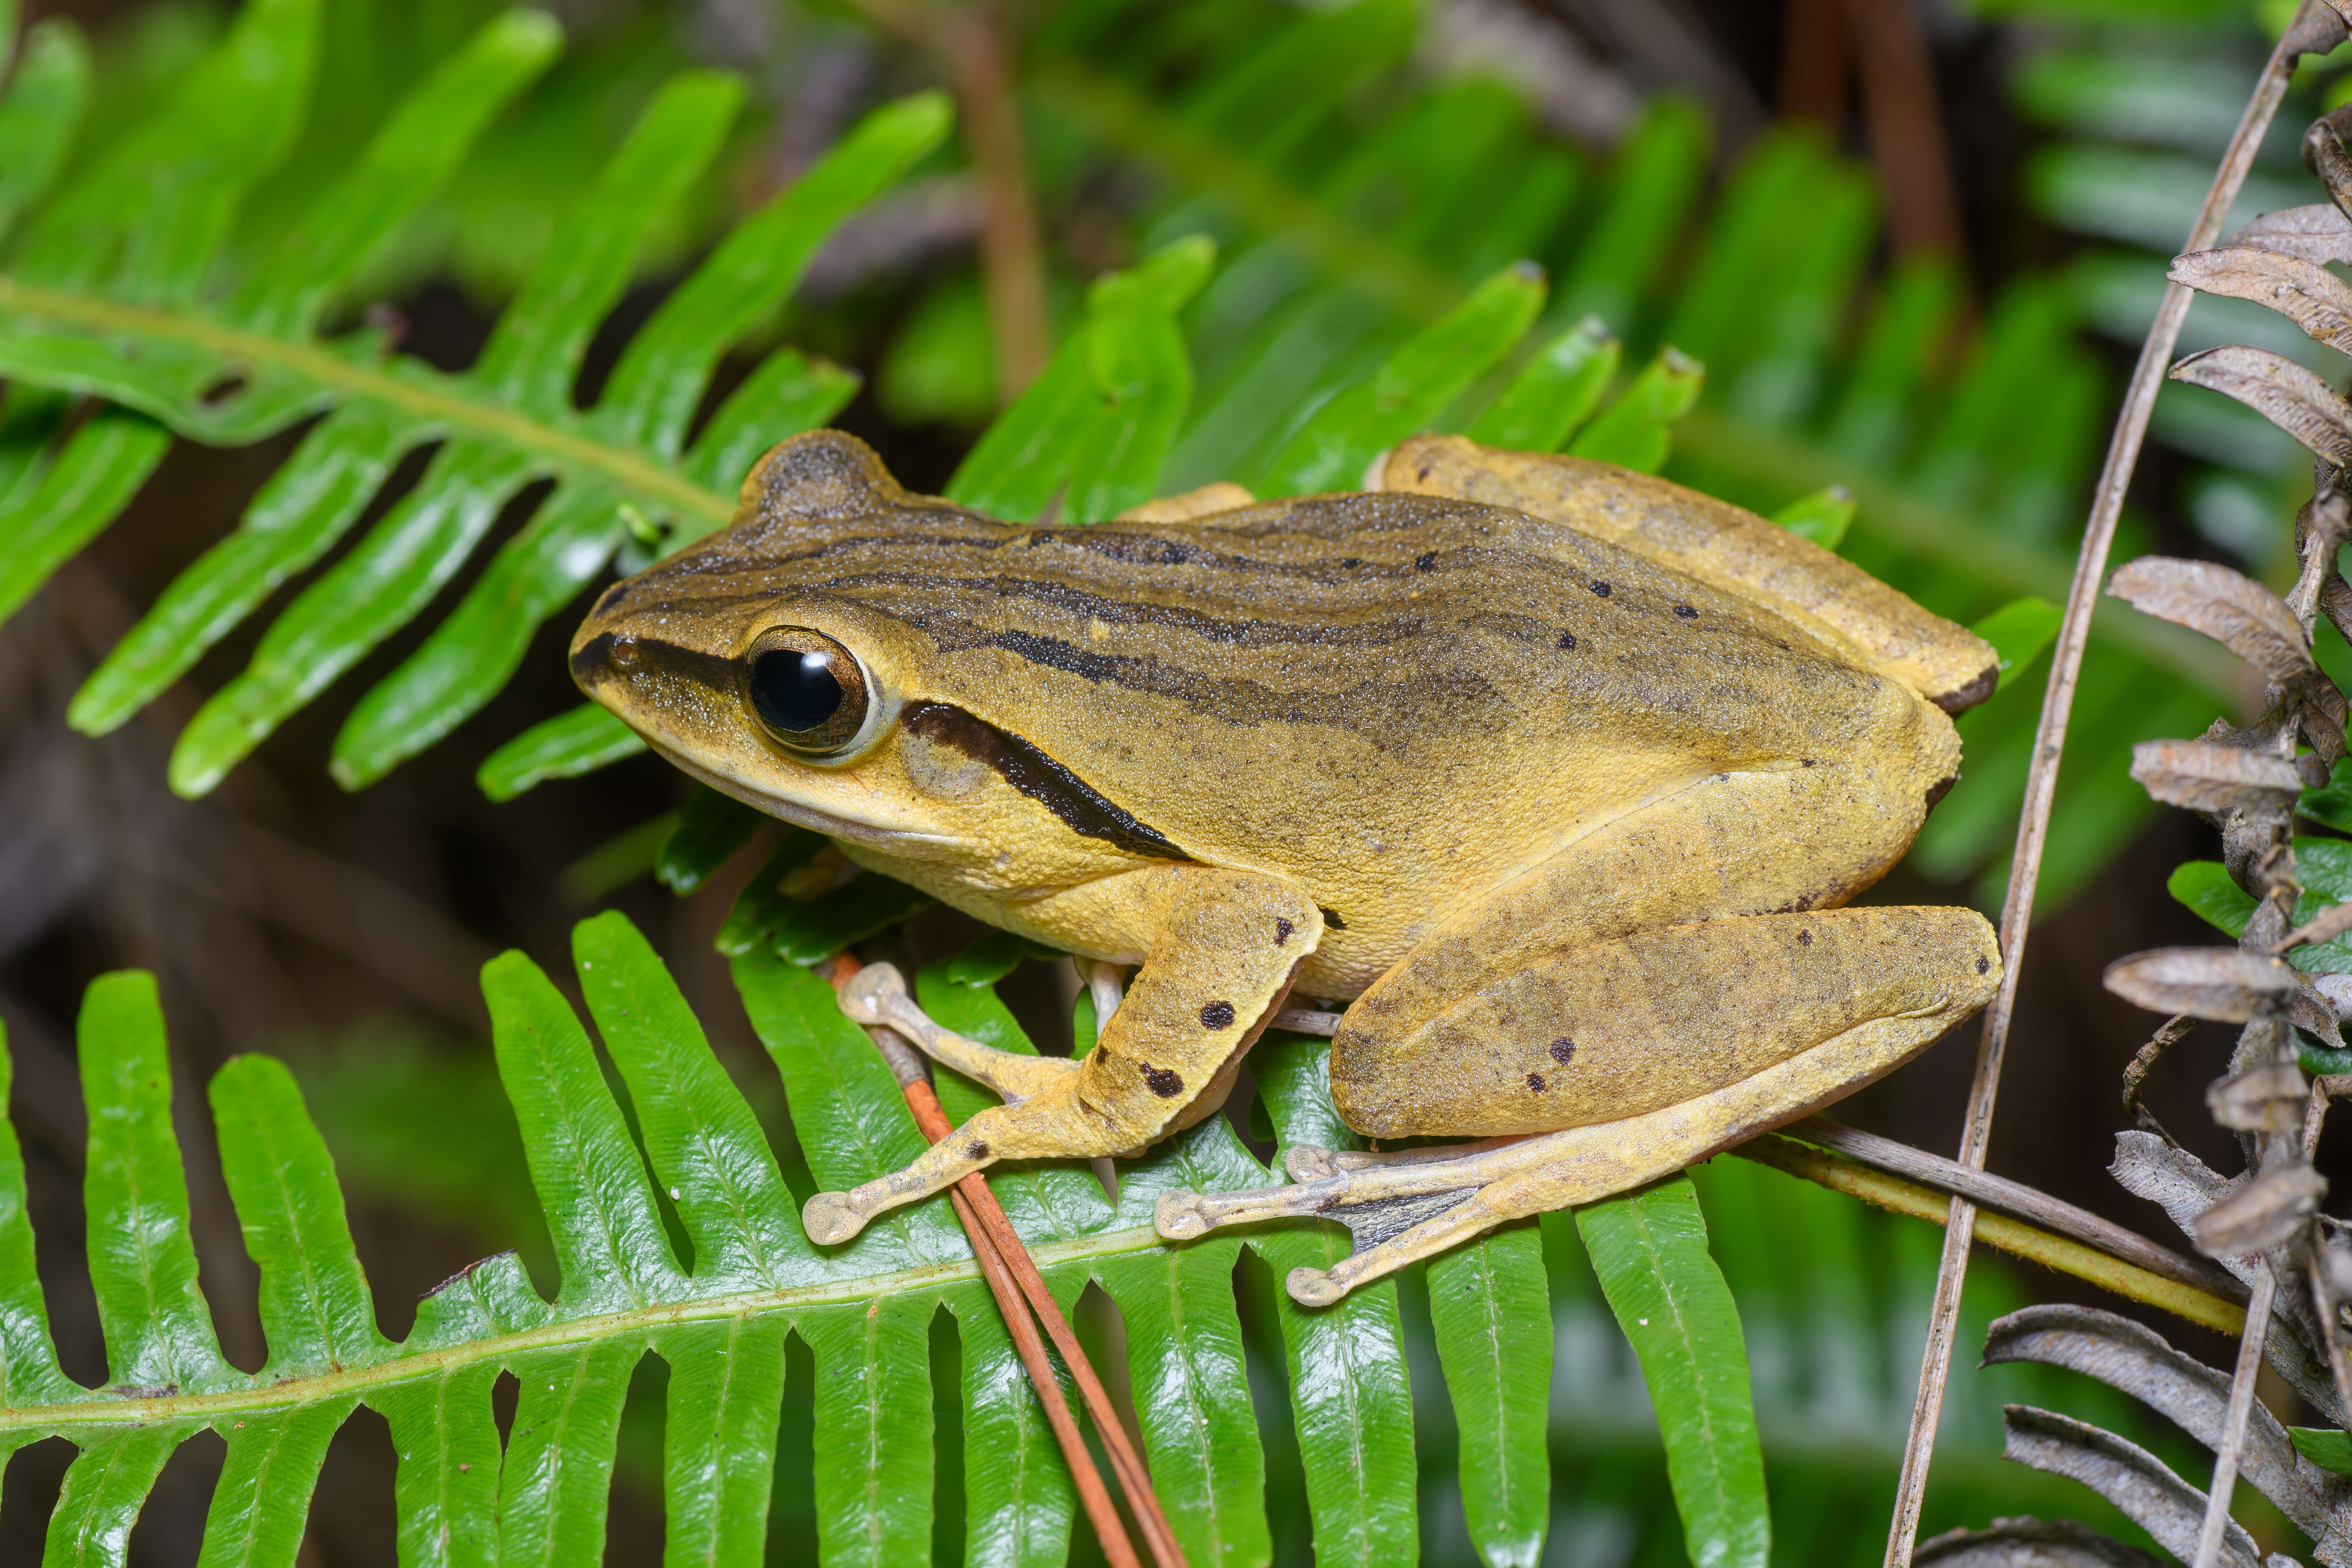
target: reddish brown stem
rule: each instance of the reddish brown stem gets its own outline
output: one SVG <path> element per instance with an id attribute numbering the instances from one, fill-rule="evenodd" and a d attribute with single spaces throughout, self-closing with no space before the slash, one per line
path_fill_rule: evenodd
<path id="1" fill-rule="evenodd" d="M 1787 10 L 1777 104 L 1781 118 L 1809 120 L 1822 125 L 1835 140 L 1844 126 L 1850 60 L 1850 37 L 1843 0 L 1792 0 Z"/>
<path id="2" fill-rule="evenodd" d="M 1939 249 L 1958 254 L 1962 235 L 1930 58 L 1910 0 L 1848 0 L 1848 12 L 1858 47 L 1870 143 L 1886 193 L 1890 233 L 1898 252 Z"/>
<path id="3" fill-rule="evenodd" d="M 974 1214 L 972 1205 L 961 1185 L 950 1191 L 950 1201 L 981 1263 L 982 1270 L 1070 1469 L 1083 1505 L 1112 1568 L 1142 1568 L 1138 1556 L 1066 1400 L 1041 1339 L 1003 1256 Z M 927 1138 L 936 1144 L 951 1130 L 927 1083 L 907 1085 L 904 1094 Z M 977 1173 L 966 1181 L 981 1183 Z"/>
<path id="4" fill-rule="evenodd" d="M 1034 191 L 1027 170 L 1019 112 L 992 13 L 984 8 L 961 13 L 951 25 L 946 50 L 970 149 L 981 180 L 982 197 L 982 245 L 985 289 L 997 358 L 1000 397 L 1008 405 L 1044 369 L 1051 353 L 1051 324 L 1045 291 L 1044 249 Z"/>

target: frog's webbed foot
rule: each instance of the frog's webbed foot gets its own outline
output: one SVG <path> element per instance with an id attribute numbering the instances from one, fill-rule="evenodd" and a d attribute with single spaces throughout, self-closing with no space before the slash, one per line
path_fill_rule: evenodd
<path id="1" fill-rule="evenodd" d="M 1507 1138 L 1382 1154 L 1299 1146 L 1287 1151 L 1286 1164 L 1294 1180 L 1291 1185 L 1227 1193 L 1171 1193 L 1159 1199 L 1154 1221 L 1160 1235 L 1171 1240 L 1192 1239 L 1217 1227 L 1281 1218 L 1323 1218 L 1344 1224 L 1353 1235 L 1356 1251 L 1328 1270 L 1294 1268 L 1286 1283 L 1291 1297 L 1307 1307 L 1331 1304 L 1355 1288 L 1522 1215 L 1560 1205 L 1548 1194 L 1530 1194 L 1511 1179 L 1548 1162 L 1528 1151 L 1566 1135 L 1555 1134 L 1533 1139 Z"/>

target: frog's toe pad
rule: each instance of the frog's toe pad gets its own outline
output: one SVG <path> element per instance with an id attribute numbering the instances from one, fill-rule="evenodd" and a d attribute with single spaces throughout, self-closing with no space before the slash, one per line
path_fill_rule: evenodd
<path id="1" fill-rule="evenodd" d="M 836 1245 L 853 1239 L 862 1231 L 867 1217 L 849 1193 L 824 1192 L 814 1195 L 803 1207 L 803 1226 L 812 1243 L 822 1246 Z"/>
<path id="2" fill-rule="evenodd" d="M 1292 1180 L 1297 1183 L 1316 1182 L 1339 1173 L 1340 1167 L 1335 1163 L 1330 1150 L 1317 1146 L 1301 1144 L 1290 1147 L 1285 1153 L 1285 1166 Z"/>
<path id="3" fill-rule="evenodd" d="M 1293 1269 L 1286 1278 L 1286 1289 L 1291 1298 L 1302 1306 L 1318 1308 L 1334 1304 L 1348 1293 L 1349 1286 L 1334 1279 L 1328 1271 L 1301 1267 Z"/>
<path id="4" fill-rule="evenodd" d="M 1168 1240 L 1191 1240 L 1207 1233 L 1218 1222 L 1205 1209 L 1202 1195 L 1189 1191 L 1161 1194 L 1155 1206 L 1155 1228 L 1160 1236 Z"/>

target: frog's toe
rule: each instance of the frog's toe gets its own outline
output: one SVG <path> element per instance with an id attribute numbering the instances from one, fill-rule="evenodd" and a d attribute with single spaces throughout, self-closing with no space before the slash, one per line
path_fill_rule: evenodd
<path id="1" fill-rule="evenodd" d="M 1213 1228 L 1264 1220 L 1317 1215 L 1333 1202 L 1338 1182 L 1319 1182 L 1218 1193 L 1179 1192 L 1161 1195 L 1155 1207 L 1155 1226 L 1161 1237 L 1172 1240 L 1192 1240 Z"/>
<path id="2" fill-rule="evenodd" d="M 1155 1227 L 1160 1237 L 1169 1240 L 1191 1240 L 1203 1235 L 1217 1222 L 1202 1209 L 1200 1194 L 1189 1192 L 1163 1194 L 1155 1205 Z"/>
<path id="3" fill-rule="evenodd" d="M 862 1211 L 850 1193 L 824 1192 L 814 1194 L 804 1205 L 803 1216 L 803 1227 L 811 1241 L 818 1245 L 835 1245 L 854 1239 L 863 1229 L 869 1216 Z"/>
<path id="4" fill-rule="evenodd" d="M 1318 1181 L 1338 1173 L 1339 1167 L 1334 1163 L 1332 1151 L 1318 1146 L 1297 1145 L 1287 1150 L 1285 1156 L 1286 1170 L 1295 1183 L 1305 1183 Z"/>
<path id="5" fill-rule="evenodd" d="M 1304 1306 L 1321 1307 L 1334 1304 L 1348 1293 L 1349 1286 L 1335 1280 L 1328 1271 L 1301 1267 L 1292 1270 L 1286 1278 L 1286 1289 L 1294 1300 Z"/>

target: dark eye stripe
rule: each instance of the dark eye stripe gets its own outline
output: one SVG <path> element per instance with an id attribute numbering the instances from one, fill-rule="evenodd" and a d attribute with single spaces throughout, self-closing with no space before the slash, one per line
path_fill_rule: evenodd
<path id="1" fill-rule="evenodd" d="M 1052 811 L 1073 831 L 1146 858 L 1190 861 L 1192 858 L 1172 841 L 1097 793 L 1078 776 L 1024 739 L 992 726 L 961 708 L 940 702 L 918 702 L 908 705 L 899 721 L 907 731 L 988 764 L 1015 788 Z"/>

